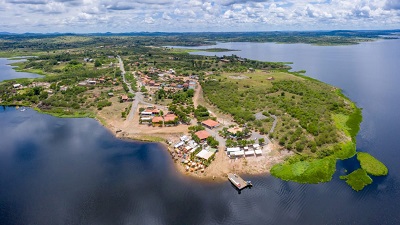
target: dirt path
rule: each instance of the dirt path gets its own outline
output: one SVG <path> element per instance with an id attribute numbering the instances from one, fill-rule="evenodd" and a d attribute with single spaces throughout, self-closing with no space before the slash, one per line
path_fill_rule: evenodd
<path id="1" fill-rule="evenodd" d="M 217 117 L 217 121 L 225 126 L 234 125 L 236 125 L 237 124 L 233 122 L 233 117 L 227 114 L 221 113 L 220 113 L 218 108 L 208 103 L 205 98 L 203 92 L 201 85 L 198 82 L 193 99 L 193 103 L 196 108 L 199 105 L 201 105 L 209 109 L 210 115 L 214 117 Z"/>
<path id="2" fill-rule="evenodd" d="M 194 107 L 198 108 L 196 107 L 200 104 L 199 103 L 200 96 L 201 98 L 203 94 L 201 84 L 200 86 L 199 82 L 196 82 L 197 87 L 195 91 L 194 98 L 193 96 L 193 101 Z"/>

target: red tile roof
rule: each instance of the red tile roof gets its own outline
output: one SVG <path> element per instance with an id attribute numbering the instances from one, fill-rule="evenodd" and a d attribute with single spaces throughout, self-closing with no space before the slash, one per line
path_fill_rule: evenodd
<path id="1" fill-rule="evenodd" d="M 218 126 L 219 124 L 219 123 L 213 120 L 209 119 L 204 121 L 203 120 L 202 124 L 212 128 Z"/>
<path id="2" fill-rule="evenodd" d="M 152 123 L 156 123 L 164 121 L 163 120 L 163 118 L 161 117 L 153 117 L 152 119 Z"/>
<path id="3" fill-rule="evenodd" d="M 168 114 L 164 116 L 164 121 L 166 122 L 170 121 L 174 121 L 176 117 L 176 115 L 172 114 Z"/>
<path id="4" fill-rule="evenodd" d="M 201 140 L 203 140 L 209 137 L 210 135 L 207 131 L 203 130 L 199 131 L 194 134 Z"/>

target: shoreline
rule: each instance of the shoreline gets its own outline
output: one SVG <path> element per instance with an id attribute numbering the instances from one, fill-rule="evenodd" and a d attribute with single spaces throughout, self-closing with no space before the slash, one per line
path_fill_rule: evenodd
<path id="1" fill-rule="evenodd" d="M 270 170 L 273 165 L 283 162 L 284 159 L 292 155 L 290 152 L 278 149 L 276 143 L 270 143 L 264 146 L 269 150 L 269 155 L 255 156 L 233 159 L 228 158 L 224 149 L 219 148 L 211 165 L 207 167 L 203 173 L 199 171 L 191 172 L 186 171 L 185 167 L 186 165 L 174 160 L 171 154 L 173 152 L 173 148 L 167 144 L 168 137 L 178 135 L 178 133 L 173 134 L 169 133 L 155 133 L 150 136 L 146 135 L 146 132 L 130 133 L 126 131 L 117 132 L 119 129 L 102 118 L 96 117 L 92 119 L 95 119 L 117 139 L 138 142 L 156 143 L 161 146 L 162 150 L 169 154 L 169 159 L 173 165 L 173 169 L 184 177 L 200 181 L 213 183 L 214 182 L 222 182 L 226 181 L 228 173 L 232 172 L 246 176 L 256 176 L 271 175 Z"/>

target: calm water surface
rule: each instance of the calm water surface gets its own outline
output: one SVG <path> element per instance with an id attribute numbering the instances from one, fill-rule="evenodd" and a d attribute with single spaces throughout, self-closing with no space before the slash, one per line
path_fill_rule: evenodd
<path id="1" fill-rule="evenodd" d="M 14 79 L 21 78 L 36 78 L 42 76 L 40 75 L 31 73 L 21 72 L 16 72 L 10 64 L 21 61 L 24 59 L 12 60 L 7 59 L 3 58 L 0 58 L 0 82 L 4 80 Z"/>
<path id="2" fill-rule="evenodd" d="M 338 178 L 346 169 L 350 171 L 356 168 L 357 164 L 353 159 L 337 163 L 338 171 L 331 182 L 317 185 L 307 185 L 281 181 L 272 177 L 244 177 L 253 181 L 254 187 L 250 190 L 246 189 L 239 195 L 228 182 L 220 184 L 207 184 L 191 180 L 176 173 L 167 152 L 159 145 L 118 140 L 93 119 L 60 119 L 28 110 L 21 112 L 13 108 L 0 108 L 0 224 L 347 224 L 400 224 L 400 184 L 398 156 L 400 127 L 400 92 L 397 87 L 400 82 L 399 72 L 400 40 L 360 44 L 356 46 L 334 47 L 319 47 L 299 44 L 287 45 L 248 43 L 224 43 L 217 46 L 242 50 L 233 53 L 248 58 L 272 61 L 294 61 L 293 70 L 306 69 L 308 75 L 339 87 L 363 109 L 364 120 L 357 138 L 358 150 L 372 153 L 389 167 L 389 177 L 373 178 L 375 182 L 360 192 L 355 192 Z"/>

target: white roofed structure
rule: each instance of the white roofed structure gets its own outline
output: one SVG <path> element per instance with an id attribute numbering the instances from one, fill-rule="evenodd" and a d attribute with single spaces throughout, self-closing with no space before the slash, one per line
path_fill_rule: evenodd
<path id="1" fill-rule="evenodd" d="M 245 154 L 243 150 L 240 151 L 232 152 L 231 155 L 236 156 L 244 156 L 244 154 Z"/>
<path id="2" fill-rule="evenodd" d="M 227 152 L 235 152 L 240 151 L 240 148 L 239 147 L 235 147 L 233 148 L 227 148 Z"/>
<path id="3" fill-rule="evenodd" d="M 246 151 L 245 154 L 245 156 L 251 156 L 255 154 L 255 152 L 253 151 Z"/>
<path id="4" fill-rule="evenodd" d="M 179 148 L 180 146 L 184 145 L 184 142 L 182 141 L 174 145 L 175 148 Z"/>
<path id="5" fill-rule="evenodd" d="M 210 152 L 206 150 L 203 150 L 199 152 L 196 156 L 196 157 L 201 158 L 207 160 L 215 153 L 211 152 Z"/>

